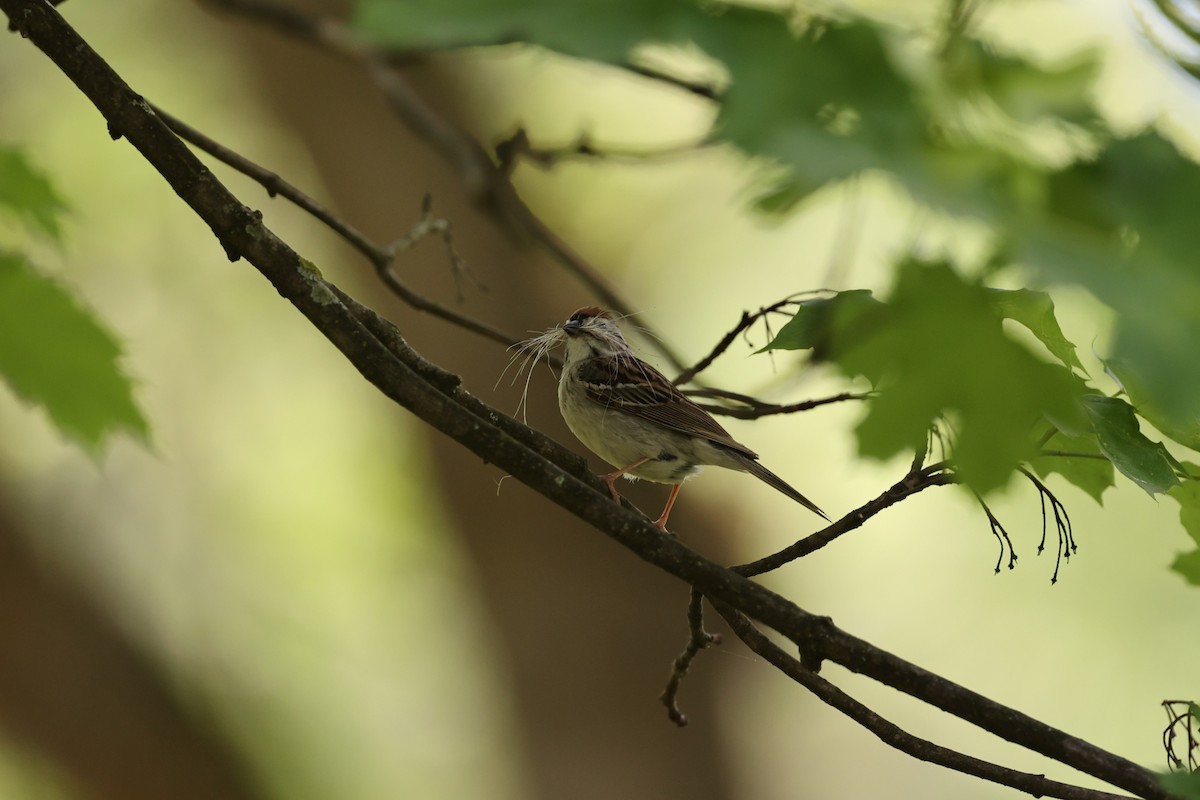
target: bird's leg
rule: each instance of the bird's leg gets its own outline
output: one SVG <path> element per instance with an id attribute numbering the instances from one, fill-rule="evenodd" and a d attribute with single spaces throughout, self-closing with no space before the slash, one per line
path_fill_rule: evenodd
<path id="1" fill-rule="evenodd" d="M 665 533 L 667 532 L 666 525 L 669 514 L 681 489 L 682 483 L 673 485 L 671 492 L 665 507 L 659 518 L 654 524 Z"/>
<path id="2" fill-rule="evenodd" d="M 621 497 L 615 487 L 615 481 L 630 471 L 653 459 L 649 457 L 644 457 L 623 468 L 611 473 L 599 476 L 602 481 L 606 484 L 614 501 L 619 504 L 621 501 Z"/>

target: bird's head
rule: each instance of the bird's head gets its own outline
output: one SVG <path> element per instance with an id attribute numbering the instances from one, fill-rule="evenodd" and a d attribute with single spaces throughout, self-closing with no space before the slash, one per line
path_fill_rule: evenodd
<path id="1" fill-rule="evenodd" d="M 601 356 L 614 356 L 628 354 L 630 349 L 623 337 L 616 321 L 608 311 L 594 306 L 581 308 L 573 313 L 560 327 L 566 338 L 566 361 L 570 363 L 585 358 Z"/>

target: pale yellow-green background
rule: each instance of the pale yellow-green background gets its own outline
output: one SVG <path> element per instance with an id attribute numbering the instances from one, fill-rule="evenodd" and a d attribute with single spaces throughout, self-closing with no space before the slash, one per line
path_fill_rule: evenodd
<path id="1" fill-rule="evenodd" d="M 0 140 L 20 143 L 52 175 L 73 206 L 64 248 L 35 247 L 39 265 L 73 285 L 119 334 L 154 434 L 150 449 L 118 437 L 95 462 L 61 439 L 43 417 L 0 390 L 0 477 L 44 537 L 35 544 L 111 607 L 127 629 L 223 719 L 279 798 L 521 798 L 525 778 L 512 739 L 503 665 L 491 658 L 485 614 L 422 477 L 414 421 L 371 389 L 251 268 L 227 262 L 208 232 L 125 142 L 111 143 L 96 112 L 38 52 L 10 35 L 0 39 Z M 1123 481 L 1100 509 L 1079 492 L 1052 480 L 1070 508 L 1081 551 L 1051 587 L 1052 558 L 1033 556 L 1041 525 L 1036 497 L 1021 483 L 993 503 L 1023 556 L 1017 570 L 992 576 L 996 547 L 976 506 L 957 489 L 937 489 L 905 504 L 770 583 L 813 611 L 832 614 L 844 628 L 950 678 L 1139 762 L 1161 768 L 1162 698 L 1200 696 L 1196 668 L 1200 595 L 1165 568 L 1187 544 L 1173 501 L 1157 501 Z M 878 263 L 919 234 L 923 246 L 969 252 L 980 240 L 916 218 L 884 183 L 864 180 L 851 195 L 832 190 L 794 218 L 771 224 L 744 211 L 753 169 L 723 150 L 651 165 L 577 166 L 521 171 L 517 184 L 549 223 L 605 270 L 662 334 L 692 358 L 703 354 L 740 313 L 802 288 L 885 287 Z M 742 798 L 796 798 L 798 772 L 812 797 L 1012 797 L 1014 793 L 897 755 L 757 662 L 717 650 L 705 656 L 735 674 L 722 720 Z M 191 6 L 139 1 L 90 5 L 76 0 L 63 7 L 71 21 L 137 90 L 247 150 L 269 155 L 269 166 L 320 196 L 315 174 L 299 142 L 261 113 L 218 24 Z M 568 142 L 585 126 L 598 142 L 629 146 L 686 141 L 705 128 L 709 112 L 701 103 L 655 96 L 620 79 L 577 91 L 578 69 L 546 56 L 481 61 L 476 100 L 489 127 L 524 121 L 546 141 Z M 1124 128 L 1166 113 L 1173 130 L 1196 129 L 1196 92 L 1138 43 L 1123 3 L 998 3 L 988 22 L 998 39 L 1054 55 L 1091 43 L 1106 48 L 1100 104 Z M 857 461 L 850 432 L 860 410 L 847 405 L 800 418 L 730 426 L 777 471 L 833 512 L 845 512 L 893 481 L 902 465 Z M 1076 781 L 1071 773 L 830 667 L 828 676 L 916 734 L 1024 769 Z M 792 540 L 798 515 L 789 502 L 735 475 L 707 473 L 689 485 L 744 505 L 758 522 L 742 545 L 747 558 Z M 278 200 L 268 206 L 269 224 L 337 281 L 369 281 L 358 265 L 330 264 L 329 236 L 300 213 Z M 0 797 L 71 797 L 69 786 L 10 742 L 0 753 Z M 1100 374 L 1090 349 L 1105 342 L 1109 317 L 1085 295 L 1057 295 L 1067 329 L 1089 369 Z M 717 365 L 712 379 L 736 388 L 765 374 L 742 350 Z M 814 373 L 792 388 L 802 397 L 838 390 L 830 376 Z M 771 445 L 800 425 L 808 453 Z M 260 202 L 260 189 L 222 172 L 236 192 Z M 497 377 L 507 356 L 496 348 Z"/>

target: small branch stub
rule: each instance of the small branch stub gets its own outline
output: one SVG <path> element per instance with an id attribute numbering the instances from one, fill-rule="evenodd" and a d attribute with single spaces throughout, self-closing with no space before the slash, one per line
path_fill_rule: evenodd
<path id="1" fill-rule="evenodd" d="M 421 240 L 431 235 L 439 235 L 443 240 L 452 269 L 459 303 L 465 299 L 461 283 L 465 277 L 480 291 L 486 291 L 486 287 L 471 272 L 465 260 L 456 250 L 454 246 L 450 223 L 447 219 L 434 217 L 432 213 L 432 195 L 427 193 L 422 200 L 420 217 L 407 234 L 387 245 L 385 250 L 390 257 L 388 263 L 381 265 L 381 272 L 389 272 L 394 266 L 394 260 L 398 253 L 411 249 Z"/>
<path id="2" fill-rule="evenodd" d="M 678 693 L 694 659 L 702 650 L 721 643 L 721 637 L 717 634 L 709 633 L 703 629 L 703 595 L 693 588 L 688 609 L 689 639 L 685 648 L 674 660 L 669 680 L 659 698 L 667 710 L 668 718 L 678 726 L 683 727 L 688 724 L 688 719 L 677 704 Z"/>

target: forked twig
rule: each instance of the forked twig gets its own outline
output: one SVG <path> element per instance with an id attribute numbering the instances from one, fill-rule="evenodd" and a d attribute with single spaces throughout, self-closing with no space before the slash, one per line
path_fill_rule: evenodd
<path id="1" fill-rule="evenodd" d="M 972 490 L 972 493 L 983 510 L 988 520 L 992 534 L 996 537 L 1001 549 L 994 570 L 995 574 L 999 574 L 1004 558 L 1005 551 L 1009 552 L 1008 566 L 1010 570 L 1014 569 L 1018 558 L 1009 535 L 1007 531 L 980 495 Z"/>
<path id="2" fill-rule="evenodd" d="M 1172 770 L 1196 772 L 1200 767 L 1200 707 L 1194 701 L 1176 700 L 1163 700 L 1162 705 L 1168 716 L 1168 723 L 1162 734 L 1162 739 L 1169 766 Z M 1181 756 L 1178 742 L 1181 738 L 1186 748 Z"/>
<path id="3" fill-rule="evenodd" d="M 464 276 L 481 291 L 486 291 L 486 287 L 471 272 L 466 262 L 455 250 L 449 221 L 443 218 L 435 218 L 432 214 L 432 195 L 427 193 L 422 200 L 420 217 L 407 234 L 386 246 L 384 250 L 390 257 L 386 265 L 377 265 L 377 270 L 390 272 L 394 269 L 396 255 L 413 247 L 424 238 L 430 235 L 437 235 L 442 238 L 452 267 L 459 302 L 465 300 L 461 282 Z"/>
<path id="4" fill-rule="evenodd" d="M 1044 484 L 1027 469 L 1021 467 L 1019 471 L 1032 483 L 1039 493 L 1043 526 L 1042 536 L 1037 549 L 1038 555 L 1044 551 L 1047 531 L 1047 511 L 1046 504 L 1048 499 L 1053 514 L 1057 536 L 1056 561 L 1050 584 L 1055 584 L 1058 578 L 1060 566 L 1065 562 L 1069 563 L 1070 558 L 1077 550 L 1077 545 L 1074 539 L 1070 519 L 1065 506 Z"/>
<path id="5" fill-rule="evenodd" d="M 689 383 L 701 372 L 708 368 L 712 363 L 730 347 L 738 335 L 746 331 L 756 322 L 761 319 L 765 320 L 768 315 L 781 312 L 783 308 L 797 303 L 795 298 L 805 293 L 797 293 L 760 309 L 753 313 L 744 311 L 738 323 L 722 337 L 710 352 L 693 366 L 680 372 L 672 382 L 678 386 Z"/>
<path id="6" fill-rule="evenodd" d="M 409 306 L 508 347 L 516 343 L 517 338 L 489 324 L 448 308 L 417 292 L 397 277 L 391 268 L 398 248 L 379 246 L 313 198 L 274 172 L 259 165 L 156 106 L 151 106 L 154 112 L 177 136 L 263 186 L 271 197 L 283 197 L 321 222 L 350 244 L 368 260 L 388 288 Z M 442 232 L 451 255 L 452 266 L 457 255 L 450 246 L 449 233 L 447 229 Z M 444 220 L 441 226 L 425 223 L 430 228 L 445 228 Z M 429 216 L 426 209 L 422 217 Z"/>
<path id="7" fill-rule="evenodd" d="M 768 556 L 731 568 L 744 576 L 754 576 L 770 572 L 822 548 L 849 531 L 862 527 L 865 522 L 887 508 L 930 487 L 957 483 L 958 479 L 944 461 L 912 470 L 877 497 L 819 530 Z"/>
<path id="8" fill-rule="evenodd" d="M 659 699 L 667 709 L 669 719 L 680 727 L 688 725 L 688 718 L 678 707 L 677 698 L 683 680 L 686 676 L 694 659 L 702 650 L 721 643 L 721 635 L 707 632 L 703 625 L 703 606 L 704 596 L 697 590 L 692 588 L 688 609 L 689 638 L 686 647 L 673 662 L 669 679 Z"/>

